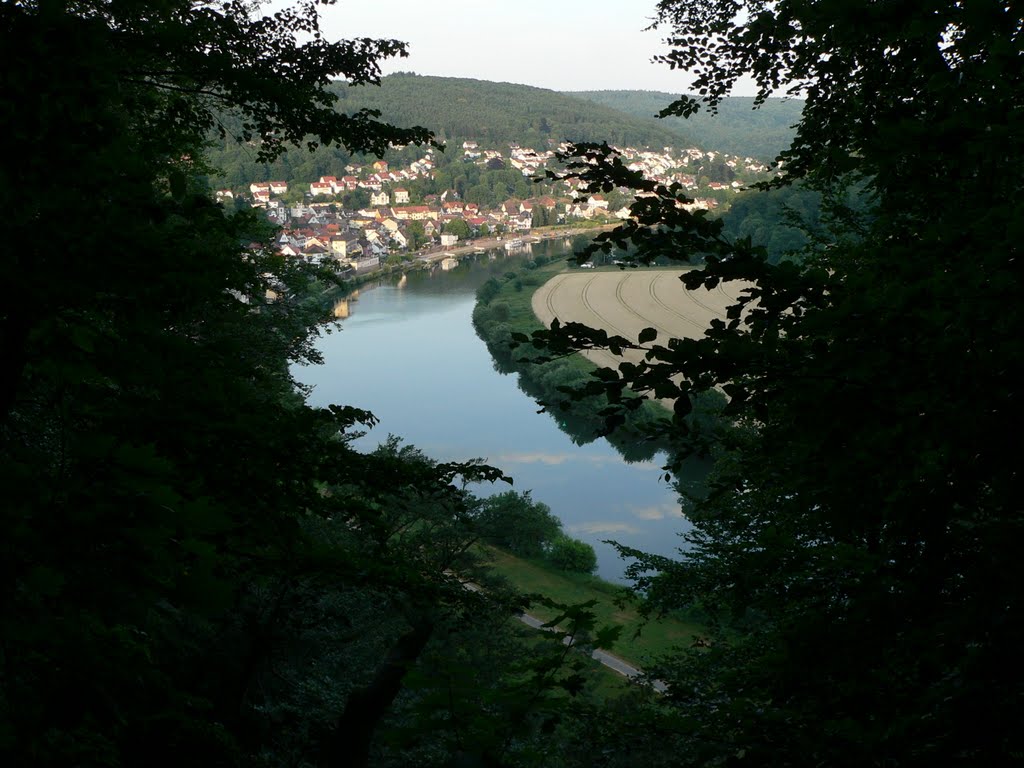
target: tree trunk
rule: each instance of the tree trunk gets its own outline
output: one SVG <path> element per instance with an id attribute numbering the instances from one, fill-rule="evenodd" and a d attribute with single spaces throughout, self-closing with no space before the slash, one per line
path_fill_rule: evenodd
<path id="1" fill-rule="evenodd" d="M 351 695 L 333 733 L 325 745 L 323 765 L 341 768 L 362 768 L 368 765 L 371 742 L 377 725 L 401 690 L 403 678 L 409 668 L 419 657 L 431 636 L 434 626 L 430 619 L 421 619 L 396 642 L 370 684 Z"/>

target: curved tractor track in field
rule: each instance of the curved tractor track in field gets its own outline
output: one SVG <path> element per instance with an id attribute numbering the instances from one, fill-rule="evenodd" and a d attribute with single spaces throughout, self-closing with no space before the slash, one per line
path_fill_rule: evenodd
<path id="1" fill-rule="evenodd" d="M 725 319 L 727 307 L 734 303 L 746 284 L 729 283 L 727 288 L 720 285 L 713 289 L 687 290 L 679 279 L 682 269 L 649 269 L 640 271 L 569 272 L 556 275 L 537 290 L 532 299 L 532 308 L 537 317 L 548 327 L 555 317 L 561 322 L 578 322 L 636 341 L 642 328 L 653 327 L 659 332 L 655 343 L 666 344 L 669 338 L 701 338 L 713 319 Z M 627 350 L 621 358 L 602 349 L 582 353 L 597 365 L 615 368 L 621 361 L 639 362 L 645 353 L 640 350 Z"/>

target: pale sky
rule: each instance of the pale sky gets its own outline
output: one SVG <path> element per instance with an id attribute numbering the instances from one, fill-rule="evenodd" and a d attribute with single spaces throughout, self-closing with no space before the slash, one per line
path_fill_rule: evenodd
<path id="1" fill-rule="evenodd" d="M 421 74 L 519 83 L 562 91 L 618 89 L 666 91 L 677 95 L 687 91 L 688 75 L 649 62 L 654 55 L 665 50 L 662 31 L 643 31 L 651 22 L 656 0 L 459 0 L 426 3 L 421 0 L 339 0 L 335 6 L 321 6 L 323 30 L 329 39 L 360 37 L 390 38 L 409 42 L 409 58 L 389 60 L 383 64 L 384 74 L 407 70 Z"/>

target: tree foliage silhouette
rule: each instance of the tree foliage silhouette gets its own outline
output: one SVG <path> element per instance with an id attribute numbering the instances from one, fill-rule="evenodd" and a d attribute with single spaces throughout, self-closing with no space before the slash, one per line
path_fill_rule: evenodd
<path id="1" fill-rule="evenodd" d="M 350 150 L 380 152 L 392 144 L 431 141 L 428 131 L 390 127 L 370 111 L 338 112 L 324 86 L 332 76 L 367 84 L 378 81 L 378 58 L 405 53 L 395 41 L 327 42 L 318 29 L 315 2 L 263 15 L 248 2 L 96 2 L 16 2 L 0 4 L 0 38 L 5 55 L 0 102 L 8 128 L 0 196 L 12 240 L 0 267 L 9 298 L 0 311 L 0 438 L 3 482 L 0 689 L 0 753 L 8 765 L 365 763 L 378 727 L 404 685 L 404 674 L 442 628 L 469 624 L 473 615 L 508 615 L 514 606 L 464 590 L 452 569 L 472 573 L 473 501 L 459 486 L 501 476 L 478 462 L 444 466 L 392 445 L 368 456 L 351 450 L 350 435 L 373 416 L 348 407 L 308 408 L 287 366 L 317 359 L 312 343 L 324 310 L 305 299 L 312 274 L 271 253 L 268 229 L 251 213 L 228 214 L 197 183 L 207 133 L 225 111 L 238 115 L 241 139 L 260 157 L 273 158 L 286 144 L 340 143 Z"/>
<path id="2" fill-rule="evenodd" d="M 625 388 L 676 400 L 675 417 L 660 430 L 685 452 L 704 448 L 686 430 L 692 396 L 719 388 L 729 396 L 730 437 L 712 448 L 719 456 L 716 481 L 688 516 L 695 527 L 678 561 L 622 550 L 638 559 L 632 572 L 655 607 L 699 604 L 732 627 L 714 646 L 671 660 L 660 670 L 679 713 L 677 764 L 899 765 L 1004 763 L 1021 752 L 1018 702 L 1024 679 L 1017 649 L 1023 639 L 1016 425 L 1023 415 L 1015 383 L 1022 375 L 1020 291 L 1022 100 L 1022 16 L 1014 3 L 733 2 L 665 0 L 658 5 L 657 25 L 668 31 L 671 50 L 662 61 L 695 74 L 698 96 L 677 100 L 664 114 L 685 115 L 717 104 L 742 75 L 753 75 L 761 99 L 785 89 L 807 97 L 802 117 L 774 187 L 801 181 L 823 193 L 822 223 L 797 263 L 772 264 L 748 239 L 726 237 L 721 222 L 681 209 L 683 190 L 650 183 L 631 173 L 606 145 L 577 145 L 574 171 L 596 192 L 629 183 L 645 193 L 633 206 L 634 220 L 599 238 L 592 250 L 633 245 L 642 261 L 667 256 L 706 263 L 681 279 L 691 291 L 740 280 L 741 300 L 700 339 L 641 345 L 569 323 L 538 335 L 552 353 L 591 346 L 642 346 L 647 358 L 588 386 L 617 402 Z M 845 204 L 849 188 L 863 189 L 857 209 Z"/>

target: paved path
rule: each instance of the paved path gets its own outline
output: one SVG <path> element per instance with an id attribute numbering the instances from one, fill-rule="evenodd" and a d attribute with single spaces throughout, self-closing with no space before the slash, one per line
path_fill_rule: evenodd
<path id="1" fill-rule="evenodd" d="M 595 649 L 591 654 L 592 658 L 621 675 L 633 680 L 643 677 L 643 671 L 605 650 Z M 546 622 L 528 613 L 523 613 L 518 616 L 520 621 L 534 629 L 551 632 L 562 632 L 556 628 L 544 626 Z M 650 684 L 657 693 L 664 693 L 667 689 L 667 685 L 662 680 L 653 680 Z M 470 582 L 462 582 L 465 589 L 476 592 L 483 592 L 482 588 L 477 584 Z M 563 643 L 567 645 L 572 641 L 567 634 L 563 639 Z"/>
<path id="2" fill-rule="evenodd" d="M 633 666 L 624 660 L 602 649 L 595 649 L 591 654 L 592 658 L 616 672 L 632 680 L 643 676 L 642 670 Z M 524 612 L 517 617 L 524 623 L 533 628 L 548 631 L 561 631 L 554 628 L 544 626 L 545 622 L 540 619 Z M 658 693 L 663 693 L 667 690 L 667 686 L 662 680 L 652 680 L 651 685 Z M 566 635 L 562 640 L 565 645 L 570 644 L 570 638 Z"/>

